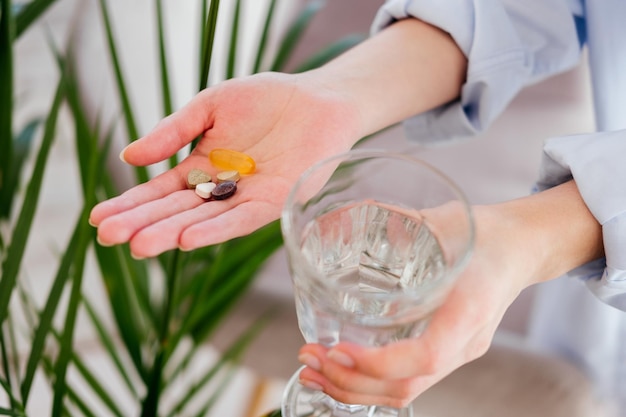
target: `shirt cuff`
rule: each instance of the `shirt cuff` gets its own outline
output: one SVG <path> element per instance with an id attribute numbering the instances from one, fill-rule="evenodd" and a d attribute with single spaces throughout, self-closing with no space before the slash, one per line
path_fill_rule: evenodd
<path id="1" fill-rule="evenodd" d="M 605 258 L 588 264 L 576 269 L 569 274 L 585 280 L 588 286 L 601 300 L 626 312 L 626 163 L 622 160 L 626 154 L 626 130 L 619 131 L 561 137 L 549 140 L 544 147 L 544 152 L 537 189 L 541 191 L 571 179 L 575 180 L 582 197 L 594 216 L 602 226 Z"/>
<path id="2" fill-rule="evenodd" d="M 492 0 L 473 1 L 467 0 L 428 1 L 422 0 L 389 0 L 379 9 L 371 28 L 373 34 L 398 20 L 415 17 L 448 32 L 468 59 L 467 79 L 462 88 L 460 99 L 425 113 L 412 117 L 405 125 L 409 137 L 422 143 L 474 135 L 489 126 L 523 87 L 551 75 L 573 67 L 578 61 L 580 50 L 574 19 L 567 0 L 546 0 L 531 2 Z"/>

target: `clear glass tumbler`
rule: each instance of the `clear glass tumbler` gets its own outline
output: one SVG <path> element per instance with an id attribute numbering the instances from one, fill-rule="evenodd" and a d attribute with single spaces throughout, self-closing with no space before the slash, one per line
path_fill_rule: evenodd
<path id="1" fill-rule="evenodd" d="M 473 246 L 474 228 L 470 206 L 460 189 L 446 176 L 430 165 L 414 157 L 374 150 L 355 150 L 323 160 L 304 172 L 288 196 L 281 220 L 283 234 L 293 281 L 299 327 L 306 341 L 331 346 L 344 341 L 369 346 L 381 346 L 401 339 L 417 337 L 422 333 L 434 310 L 440 305 L 468 259 Z M 299 369 L 288 383 L 282 402 L 282 417 L 412 417 L 412 408 L 394 409 L 389 407 L 340 403 L 323 393 L 308 389 L 298 383 Z"/>

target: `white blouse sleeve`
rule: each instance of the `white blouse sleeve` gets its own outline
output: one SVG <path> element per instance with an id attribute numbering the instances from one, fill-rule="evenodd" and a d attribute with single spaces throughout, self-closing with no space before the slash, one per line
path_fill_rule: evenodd
<path id="1" fill-rule="evenodd" d="M 562 183 L 570 179 L 574 179 L 587 206 L 602 226 L 605 259 L 590 263 L 575 270 L 569 274 L 584 279 L 591 290 L 603 301 L 626 312 L 626 130 L 561 137 L 549 140 L 545 145 L 540 178 L 536 188 L 540 191 Z"/>
<path id="2" fill-rule="evenodd" d="M 520 1 L 516 0 L 388 0 L 380 9 L 372 25 L 372 32 L 378 31 L 400 19 L 414 17 L 436 26 L 449 33 L 468 59 L 467 77 L 459 100 L 406 120 L 405 126 L 409 137 L 420 142 L 437 141 L 462 136 L 474 135 L 489 126 L 524 86 L 575 66 L 579 60 L 580 44 L 573 14 L 576 2 L 565 0 Z"/>

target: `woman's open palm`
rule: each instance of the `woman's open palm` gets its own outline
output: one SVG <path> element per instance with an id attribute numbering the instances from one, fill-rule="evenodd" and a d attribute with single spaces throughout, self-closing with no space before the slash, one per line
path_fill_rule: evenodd
<path id="1" fill-rule="evenodd" d="M 249 233 L 278 218 L 284 201 L 291 187 L 302 172 L 312 164 L 327 156 L 348 150 L 359 139 L 358 118 L 346 101 L 332 92 L 308 85 L 304 76 L 268 73 L 228 81 L 203 91 L 179 111 L 164 119 L 147 135 L 129 145 L 121 155 L 128 164 L 140 166 L 150 165 L 166 159 L 201 136 L 194 150 L 179 165 L 143 184 L 137 185 L 119 196 L 96 205 L 91 213 L 90 222 L 98 228 L 98 239 L 104 246 L 129 242 L 132 254 L 139 258 L 155 256 L 167 250 L 178 248 L 186 250 L 217 243 Z M 256 161 L 256 172 L 243 177 L 234 196 L 222 201 L 205 201 L 186 186 L 187 173 L 196 167 L 214 175 L 218 172 L 210 163 L 208 155 L 213 148 L 226 148 L 246 153 Z"/>

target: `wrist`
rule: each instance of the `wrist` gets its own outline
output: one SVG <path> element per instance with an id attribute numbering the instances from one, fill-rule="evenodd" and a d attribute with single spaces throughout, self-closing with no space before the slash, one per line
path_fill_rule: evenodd
<path id="1" fill-rule="evenodd" d="M 347 151 L 359 140 L 367 134 L 358 107 L 351 98 L 340 89 L 335 88 L 325 79 L 325 75 L 314 70 L 303 73 L 290 75 L 293 79 L 297 93 L 294 94 L 294 100 L 304 100 L 300 104 L 307 112 L 318 113 L 320 124 L 335 124 L 334 129 L 342 134 L 336 136 L 341 138 L 341 143 L 335 143 Z M 324 116 L 332 113 L 332 118 Z"/>
<path id="2" fill-rule="evenodd" d="M 362 137 L 371 134 L 414 115 L 430 110 L 457 98 L 466 75 L 467 60 L 450 35 L 437 28 L 417 19 L 410 18 L 395 23 L 323 66 L 308 73 L 309 79 L 325 90 L 333 91 L 340 96 L 356 110 L 359 116 Z"/>
<path id="3" fill-rule="evenodd" d="M 507 281 L 511 290 L 512 300 L 525 288 L 541 281 L 543 276 L 543 254 L 541 250 L 537 250 L 536 237 L 529 233 L 526 221 L 512 205 L 507 202 L 497 204 L 473 206 L 476 233 L 474 256 L 480 265 L 484 265 L 498 277 Z"/>
<path id="4" fill-rule="evenodd" d="M 517 267 L 525 271 L 523 279 L 526 286 L 558 277 L 579 266 L 603 256 L 602 232 L 600 225 L 584 203 L 573 180 L 556 187 L 527 197 L 485 207 L 490 223 L 496 223 L 498 229 L 490 231 L 490 235 L 503 237 L 502 245 L 507 253 L 512 253 L 518 263 Z"/>

